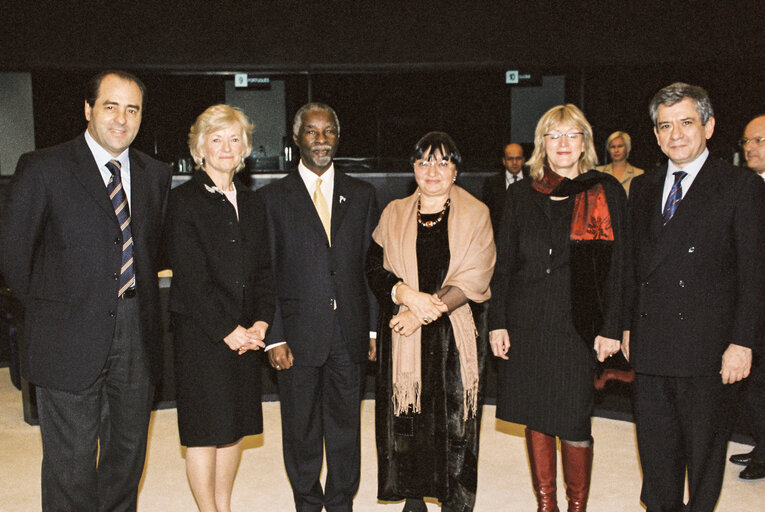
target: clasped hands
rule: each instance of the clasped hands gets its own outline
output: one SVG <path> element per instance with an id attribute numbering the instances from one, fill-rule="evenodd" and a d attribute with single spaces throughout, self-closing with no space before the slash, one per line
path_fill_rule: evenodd
<path id="1" fill-rule="evenodd" d="M 227 336 L 223 340 L 231 350 L 235 351 L 240 355 L 249 350 L 257 350 L 265 347 L 264 340 L 268 326 L 267 322 L 261 321 L 256 321 L 249 329 L 239 325 Z"/>
<path id="2" fill-rule="evenodd" d="M 406 307 L 407 309 L 394 316 L 389 323 L 389 327 L 401 335 L 406 337 L 410 336 L 423 325 L 429 324 L 437 319 L 443 314 L 448 312 L 448 306 L 435 294 L 429 294 L 417 291 L 405 284 L 401 284 L 396 290 L 396 297 L 398 302 Z"/>

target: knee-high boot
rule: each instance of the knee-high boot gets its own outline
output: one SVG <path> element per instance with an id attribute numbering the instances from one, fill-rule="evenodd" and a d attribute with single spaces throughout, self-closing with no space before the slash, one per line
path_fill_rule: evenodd
<path id="1" fill-rule="evenodd" d="M 558 512 L 556 492 L 556 441 L 554 436 L 547 435 L 527 428 L 525 432 L 527 449 L 531 471 L 532 482 L 538 505 L 537 512 Z"/>
<path id="2" fill-rule="evenodd" d="M 586 512 L 588 497 L 590 486 L 593 456 L 593 447 L 591 441 L 590 446 L 578 446 L 570 445 L 562 441 L 561 446 L 562 463 L 568 501 L 568 512 Z"/>

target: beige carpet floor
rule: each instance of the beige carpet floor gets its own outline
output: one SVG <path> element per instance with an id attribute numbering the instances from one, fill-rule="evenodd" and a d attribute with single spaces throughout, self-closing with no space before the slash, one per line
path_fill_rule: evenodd
<path id="1" fill-rule="evenodd" d="M 521 426 L 496 420 L 494 406 L 485 406 L 481 437 L 477 512 L 509 511 L 534 511 L 535 507 Z M 32 512 L 40 510 L 39 468 L 41 459 L 40 429 L 23 423 L 21 393 L 11 387 L 7 369 L 0 369 L 0 512 Z M 633 423 L 595 418 L 592 423 L 595 446 L 593 476 L 589 512 L 639 512 L 644 510 L 639 501 L 641 475 L 637 458 Z M 294 510 L 291 493 L 282 462 L 279 403 L 264 403 L 265 434 L 247 439 L 233 494 L 233 511 L 237 512 Z M 155 411 L 152 416 L 147 461 L 139 498 L 139 512 L 194 512 L 196 508 L 185 477 L 184 451 L 179 445 L 175 409 Z M 355 511 L 399 512 L 403 506 L 399 503 L 384 503 L 376 501 L 376 460 L 374 440 L 374 409 L 372 401 L 364 401 L 362 408 L 362 478 L 355 504 Z M 765 512 L 765 480 L 747 482 L 737 478 L 740 467 L 729 464 L 726 471 L 724 489 L 716 512 Z M 750 450 L 749 446 L 731 442 L 728 453 Z M 437 502 L 428 501 L 428 511 L 441 510 Z M 565 500 L 561 478 L 559 477 L 559 501 Z"/>

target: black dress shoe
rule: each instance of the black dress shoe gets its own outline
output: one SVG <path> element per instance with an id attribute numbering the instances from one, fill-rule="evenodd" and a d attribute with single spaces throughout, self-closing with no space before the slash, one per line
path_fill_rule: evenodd
<path id="1" fill-rule="evenodd" d="M 740 479 L 751 480 L 761 479 L 765 478 L 765 461 L 760 460 L 753 457 L 747 466 L 739 475 Z"/>
<path id="2" fill-rule="evenodd" d="M 730 462 L 735 464 L 744 466 L 748 465 L 752 458 L 753 450 L 751 452 L 742 454 L 734 454 L 729 458 Z"/>

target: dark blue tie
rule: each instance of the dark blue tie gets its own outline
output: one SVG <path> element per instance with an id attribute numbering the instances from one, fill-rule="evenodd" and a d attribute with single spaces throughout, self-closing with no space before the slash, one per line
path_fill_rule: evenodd
<path id="1" fill-rule="evenodd" d="M 679 205 L 679 203 L 682 199 L 683 194 L 681 182 L 687 173 L 683 171 L 674 171 L 675 180 L 665 204 L 663 212 L 663 225 L 666 225 L 675 213 Z"/>
<path id="2" fill-rule="evenodd" d="M 122 262 L 120 274 L 118 296 L 122 296 L 124 292 L 135 285 L 135 278 L 133 254 L 133 243 L 130 222 L 130 216 L 128 204 L 124 190 L 122 186 L 120 173 L 121 165 L 119 161 L 115 160 L 110 160 L 106 165 L 107 169 L 112 173 L 112 177 L 107 185 L 107 190 L 115 211 L 122 233 L 123 246 L 122 247 Z"/>

